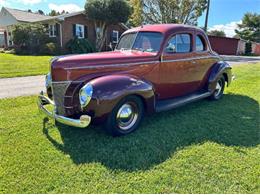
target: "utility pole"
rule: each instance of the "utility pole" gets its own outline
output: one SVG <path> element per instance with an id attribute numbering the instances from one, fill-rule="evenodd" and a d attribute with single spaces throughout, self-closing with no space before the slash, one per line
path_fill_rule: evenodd
<path id="1" fill-rule="evenodd" d="M 208 24 L 208 20 L 210 5 L 210 0 L 208 0 L 207 5 L 207 9 L 206 13 L 205 24 L 204 29 L 206 33 L 207 31 Z"/>

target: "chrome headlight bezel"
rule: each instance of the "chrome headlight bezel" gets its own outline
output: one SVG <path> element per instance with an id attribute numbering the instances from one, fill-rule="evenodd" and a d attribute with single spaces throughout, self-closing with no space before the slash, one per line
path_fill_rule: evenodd
<path id="1" fill-rule="evenodd" d="M 93 88 L 92 84 L 88 83 L 82 87 L 79 92 L 79 99 L 82 110 L 83 109 L 88 105 L 92 98 L 93 92 Z"/>
<path id="2" fill-rule="evenodd" d="M 51 75 L 52 74 L 48 73 L 45 78 L 45 86 L 47 89 L 51 87 L 52 79 L 51 80 Z"/>

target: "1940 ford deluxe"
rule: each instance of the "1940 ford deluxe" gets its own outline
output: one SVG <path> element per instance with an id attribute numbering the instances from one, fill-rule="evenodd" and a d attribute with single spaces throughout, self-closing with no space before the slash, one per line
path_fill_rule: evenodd
<path id="1" fill-rule="evenodd" d="M 151 113 L 164 111 L 207 97 L 213 100 L 219 100 L 223 95 L 225 84 L 230 85 L 232 78 L 231 71 L 231 67 L 225 62 L 212 50 L 207 37 L 203 30 L 191 26 L 172 24 L 163 24 L 161 25 L 149 25 L 136 28 L 126 31 L 121 37 L 119 42 L 114 51 L 79 55 L 73 55 L 54 58 L 51 63 L 51 71 L 46 77 L 47 97 L 42 92 L 39 96 L 38 106 L 45 114 L 59 122 L 68 125 L 83 128 L 87 127 L 90 123 L 99 124 L 105 124 L 107 131 L 113 135 L 124 135 L 134 131 L 139 125 L 145 113 Z M 46 104 L 52 104 L 54 107 L 54 111 L 48 111 Z"/>

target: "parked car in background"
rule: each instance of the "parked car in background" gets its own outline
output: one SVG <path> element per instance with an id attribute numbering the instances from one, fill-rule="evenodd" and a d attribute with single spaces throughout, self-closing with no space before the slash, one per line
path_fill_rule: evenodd
<path id="1" fill-rule="evenodd" d="M 47 97 L 40 93 L 38 106 L 45 114 L 61 123 L 72 126 L 84 128 L 88 126 L 92 121 L 95 124 L 105 124 L 107 131 L 113 135 L 124 135 L 133 132 L 139 125 L 145 113 L 151 113 L 169 110 L 185 104 L 205 98 L 209 98 L 213 100 L 219 100 L 223 95 L 225 84 L 230 85 L 232 77 L 231 74 L 231 67 L 227 63 L 222 61 L 218 54 L 212 51 L 207 35 L 200 29 L 192 26 L 173 24 L 162 24 L 158 25 L 149 25 L 136 28 L 126 31 L 121 37 L 115 51 L 90 54 L 76 55 L 58 57 L 52 60 L 51 65 L 51 71 L 46 78 Z M 53 104 L 55 108 L 53 112 L 46 109 L 45 104 Z"/>

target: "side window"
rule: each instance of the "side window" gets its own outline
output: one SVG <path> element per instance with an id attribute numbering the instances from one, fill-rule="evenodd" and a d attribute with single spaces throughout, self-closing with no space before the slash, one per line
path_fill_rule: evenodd
<path id="1" fill-rule="evenodd" d="M 184 53 L 191 52 L 191 35 L 189 34 L 178 34 L 176 35 L 170 39 L 167 45 L 166 50 L 167 53 Z"/>
<path id="2" fill-rule="evenodd" d="M 206 50 L 206 46 L 205 41 L 201 36 L 197 35 L 196 38 L 196 51 L 205 51 Z"/>

